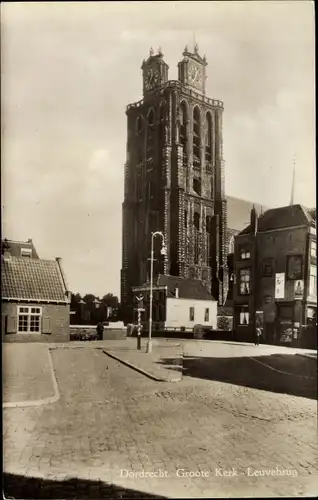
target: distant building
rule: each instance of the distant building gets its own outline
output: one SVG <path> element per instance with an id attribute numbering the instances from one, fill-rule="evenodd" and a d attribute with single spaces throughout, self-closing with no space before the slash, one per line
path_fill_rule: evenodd
<path id="1" fill-rule="evenodd" d="M 289 343 L 298 344 L 301 325 L 307 325 L 316 320 L 317 306 L 317 287 L 316 276 L 317 272 L 316 249 L 316 211 L 297 204 L 268 210 L 259 217 L 256 210 L 252 209 L 250 224 L 235 237 L 234 260 L 234 268 L 235 282 L 233 300 L 235 339 L 241 341 L 253 341 L 257 322 L 263 324 L 265 340 L 268 343 Z"/>
<path id="2" fill-rule="evenodd" d="M 192 329 L 196 325 L 201 325 L 215 329 L 217 326 L 217 301 L 214 300 L 200 280 L 192 280 L 173 276 L 159 275 L 158 279 L 153 288 L 153 329 L 158 330 L 174 328 L 179 329 L 183 327 L 187 329 Z M 137 308 L 138 304 L 136 297 L 143 296 L 143 307 L 145 311 L 143 314 L 143 324 L 144 328 L 148 329 L 150 291 L 149 282 L 144 285 L 133 288 L 135 299 L 134 307 Z"/>
<path id="3" fill-rule="evenodd" d="M 4 239 L 2 243 L 1 271 L 2 293 L 2 341 L 64 341 L 69 340 L 70 296 L 61 264 L 61 259 L 49 260 L 40 259 L 31 240 L 27 242 L 17 242 Z"/>

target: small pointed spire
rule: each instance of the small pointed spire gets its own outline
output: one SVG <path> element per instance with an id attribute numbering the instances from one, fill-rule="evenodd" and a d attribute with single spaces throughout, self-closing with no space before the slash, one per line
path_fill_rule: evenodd
<path id="1" fill-rule="evenodd" d="M 199 49 L 199 47 L 197 43 L 195 43 L 194 49 L 195 53 L 198 53 Z"/>
<path id="2" fill-rule="evenodd" d="M 206 61 L 206 55 L 204 53 L 203 60 L 205 63 Z"/>
<path id="3" fill-rule="evenodd" d="M 291 192 L 290 205 L 294 205 L 294 201 L 295 187 L 295 177 L 296 169 L 295 158 L 293 161 L 293 172 L 292 185 Z"/>
<path id="4" fill-rule="evenodd" d="M 188 52 L 188 47 L 186 44 L 184 51 L 184 52 Z"/>
<path id="5" fill-rule="evenodd" d="M 150 56 L 153 56 L 154 55 L 154 51 L 152 47 L 150 49 L 149 55 L 150 53 Z"/>
<path id="6" fill-rule="evenodd" d="M 162 55 L 162 50 L 160 46 L 159 46 L 158 50 L 158 54 L 162 56 L 163 54 Z"/>

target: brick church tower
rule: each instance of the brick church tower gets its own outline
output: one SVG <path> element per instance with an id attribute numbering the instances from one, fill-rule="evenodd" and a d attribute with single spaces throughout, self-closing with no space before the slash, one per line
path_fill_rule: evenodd
<path id="1" fill-rule="evenodd" d="M 178 80 L 168 80 L 168 67 L 159 48 L 157 55 L 151 50 L 148 59 L 142 63 L 144 97 L 141 101 L 127 106 L 127 160 L 125 166 L 125 181 L 123 211 L 123 255 L 121 277 L 121 299 L 124 306 L 132 305 L 131 287 L 144 284 L 148 280 L 151 236 L 152 231 L 162 231 L 168 251 L 166 257 L 160 257 L 160 240 L 155 252 L 154 274 L 168 274 L 202 281 L 214 297 L 222 304 L 227 296 L 228 283 L 226 239 L 227 223 L 227 204 L 224 191 L 224 172 L 222 126 L 223 102 L 205 96 L 207 61 L 199 55 L 197 45 L 192 53 L 186 48 L 178 65 Z"/>

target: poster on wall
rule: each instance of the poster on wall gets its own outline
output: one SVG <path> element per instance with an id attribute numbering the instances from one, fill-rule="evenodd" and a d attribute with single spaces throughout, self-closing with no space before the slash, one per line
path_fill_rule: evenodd
<path id="1" fill-rule="evenodd" d="M 294 297 L 297 298 L 303 298 L 304 288 L 304 281 L 302 280 L 296 280 L 294 286 Z"/>
<path id="2" fill-rule="evenodd" d="M 292 342 L 293 338 L 293 331 L 292 322 L 287 321 L 285 322 L 281 322 L 280 329 L 280 343 L 286 344 L 290 344 Z"/>
<path id="3" fill-rule="evenodd" d="M 276 273 L 275 276 L 275 299 L 284 299 L 285 297 L 285 273 Z"/>

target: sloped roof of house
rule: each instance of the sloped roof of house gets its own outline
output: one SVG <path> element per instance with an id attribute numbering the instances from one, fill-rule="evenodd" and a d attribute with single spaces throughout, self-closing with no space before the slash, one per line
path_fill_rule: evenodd
<path id="1" fill-rule="evenodd" d="M 17 258 L 21 257 L 21 250 L 23 249 L 27 249 L 31 250 L 31 254 L 30 257 L 34 259 L 39 259 L 39 257 L 33 243 L 32 238 L 25 242 L 21 241 L 19 241 L 9 240 L 6 238 L 1 241 L 2 252 L 6 251 L 10 253 L 10 255 Z"/>
<path id="2" fill-rule="evenodd" d="M 299 204 L 271 209 L 267 211 L 259 217 L 257 231 L 259 232 L 297 226 L 306 225 L 311 225 L 315 223 L 315 209 L 308 209 Z M 252 230 L 250 225 L 240 232 L 240 234 L 249 234 Z"/>
<path id="3" fill-rule="evenodd" d="M 200 280 L 196 279 L 187 279 L 173 276 L 165 275 L 160 274 L 157 281 L 157 286 L 166 286 L 168 290 L 168 297 L 176 297 L 176 289 L 180 290 L 179 291 L 179 298 L 193 299 L 198 300 L 214 300 L 212 296 L 208 291 Z"/>
<path id="4" fill-rule="evenodd" d="M 237 232 L 242 231 L 250 222 L 250 216 L 251 210 L 254 206 L 259 214 L 263 213 L 270 208 L 259 204 L 249 201 L 237 198 L 230 196 L 226 196 L 227 204 L 227 212 L 228 218 L 227 223 L 228 231 L 232 231 L 234 230 Z"/>
<path id="5" fill-rule="evenodd" d="M 12 258 L 2 258 L 1 274 L 2 286 L 2 299 L 54 302 L 67 303 L 68 301 L 67 292 L 58 260 L 46 260 L 10 257 Z"/>

